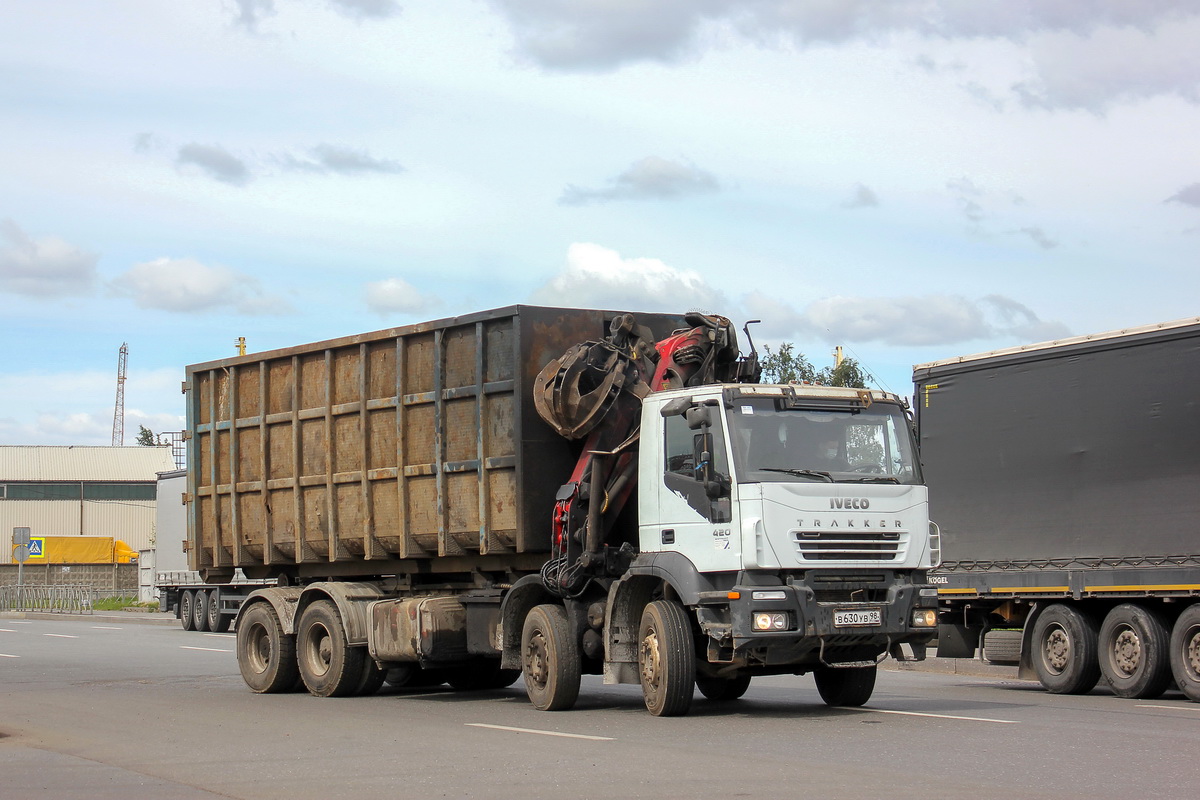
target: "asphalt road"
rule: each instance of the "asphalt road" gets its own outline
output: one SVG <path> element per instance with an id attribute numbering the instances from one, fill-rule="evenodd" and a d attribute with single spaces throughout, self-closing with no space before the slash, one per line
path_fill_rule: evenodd
<path id="1" fill-rule="evenodd" d="M 1085 697 L 1055 696 L 1015 680 L 911 670 L 882 670 L 875 695 L 865 709 L 830 709 L 822 704 L 809 677 L 757 678 L 743 700 L 719 706 L 698 696 L 689 717 L 662 720 L 645 713 L 638 686 L 603 686 L 598 678 L 586 678 L 579 705 L 571 712 L 538 713 L 527 703 L 520 682 L 505 690 L 468 695 L 439 690 L 400 691 L 386 687 L 374 698 L 317 699 L 306 694 L 254 695 L 241 683 L 231 635 L 203 634 L 118 619 L 0 619 L 0 799 L 34 798 L 289 798 L 691 798 L 874 797 L 901 798 L 1179 798 L 1196 796 L 1200 778 L 1200 704 L 1187 703 L 1177 691 L 1151 701 L 1121 700 L 1100 688 Z"/>

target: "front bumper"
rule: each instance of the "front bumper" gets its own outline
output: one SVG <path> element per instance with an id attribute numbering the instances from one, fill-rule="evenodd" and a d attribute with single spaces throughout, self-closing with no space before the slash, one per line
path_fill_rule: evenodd
<path id="1" fill-rule="evenodd" d="M 787 577 L 785 582 L 766 586 L 744 573 L 730 591 L 703 593 L 698 614 L 702 629 L 709 635 L 708 660 L 712 664 L 728 663 L 748 666 L 809 668 L 822 665 L 872 661 L 889 652 L 897 653 L 901 644 L 910 644 L 915 658 L 923 657 L 924 646 L 936 636 L 936 625 L 914 626 L 914 610 L 923 609 L 936 610 L 937 600 L 933 587 L 914 582 L 912 574 L 881 571 L 860 574 L 846 571 L 824 572 L 814 570 Z M 755 615 L 785 615 L 786 629 L 755 630 Z M 935 622 L 936 614 L 928 614 L 929 619 Z"/>

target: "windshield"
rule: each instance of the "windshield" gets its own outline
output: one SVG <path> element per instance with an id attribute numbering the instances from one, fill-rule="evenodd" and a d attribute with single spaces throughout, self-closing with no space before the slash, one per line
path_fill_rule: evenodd
<path id="1" fill-rule="evenodd" d="M 774 398 L 739 398 L 729 411 L 730 439 L 738 480 L 744 482 L 847 482 L 915 484 L 921 481 L 907 418 L 899 407 L 890 403 L 876 403 L 865 409 L 819 410 L 785 407 L 782 400 Z"/>

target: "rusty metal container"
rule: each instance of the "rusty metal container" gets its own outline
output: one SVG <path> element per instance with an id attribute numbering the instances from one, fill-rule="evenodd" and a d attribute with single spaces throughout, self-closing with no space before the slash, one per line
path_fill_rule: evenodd
<path id="1" fill-rule="evenodd" d="M 603 338 L 616 312 L 516 306 L 191 366 L 186 371 L 188 443 L 188 562 L 211 582 L 226 580 L 239 567 L 252 577 L 376 576 L 538 568 L 548 550 L 555 492 L 569 477 L 580 447 L 559 437 L 536 414 L 531 390 L 537 371 L 576 342 Z M 639 313 L 636 318 L 659 338 L 684 325 L 680 316 Z"/>

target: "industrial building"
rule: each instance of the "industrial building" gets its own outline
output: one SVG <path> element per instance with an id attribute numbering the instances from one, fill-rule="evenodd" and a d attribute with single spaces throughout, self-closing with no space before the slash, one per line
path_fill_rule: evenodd
<path id="1" fill-rule="evenodd" d="M 12 537 L 14 527 L 29 527 L 31 537 L 88 536 L 109 537 L 126 542 L 135 551 L 154 547 L 157 473 L 175 470 L 171 447 L 55 446 L 0 446 L 0 563 L 12 563 Z"/>

